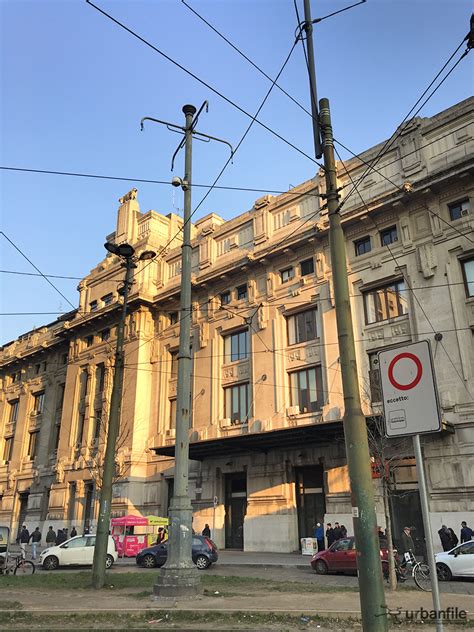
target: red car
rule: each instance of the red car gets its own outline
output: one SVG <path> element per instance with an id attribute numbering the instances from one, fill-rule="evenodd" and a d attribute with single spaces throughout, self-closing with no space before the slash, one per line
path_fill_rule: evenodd
<path id="1" fill-rule="evenodd" d="M 344 573 L 357 573 L 357 558 L 354 537 L 347 537 L 334 542 L 329 549 L 316 553 L 311 560 L 311 567 L 319 574 L 335 573 L 339 572 Z M 383 567 L 388 565 L 388 550 L 386 547 L 386 540 L 381 540 L 380 555 Z"/>

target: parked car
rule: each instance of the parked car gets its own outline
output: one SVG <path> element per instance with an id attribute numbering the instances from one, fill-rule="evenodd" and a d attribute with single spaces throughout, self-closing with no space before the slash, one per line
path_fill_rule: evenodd
<path id="1" fill-rule="evenodd" d="M 448 581 L 455 577 L 474 577 L 474 540 L 472 540 L 461 544 L 446 552 L 440 552 L 435 555 L 438 574 L 438 578 L 443 581 Z"/>
<path id="2" fill-rule="evenodd" d="M 40 564 L 47 570 L 56 570 L 59 566 L 80 565 L 92 565 L 93 561 L 95 543 L 96 537 L 92 534 L 88 535 L 76 536 L 57 546 L 49 547 L 42 551 L 40 555 Z M 106 560 L 106 568 L 110 568 L 117 559 L 117 555 L 115 543 L 111 535 L 109 536 Z"/>
<path id="3" fill-rule="evenodd" d="M 357 573 L 357 559 L 354 536 L 340 539 L 335 542 L 327 549 L 314 554 L 311 560 L 311 566 L 318 574 L 337 573 Z M 388 552 L 386 540 L 380 540 L 380 554 L 382 566 L 388 565 Z"/>
<path id="4" fill-rule="evenodd" d="M 218 550 L 215 544 L 210 538 L 203 536 L 193 535 L 192 540 L 192 560 L 201 571 L 207 568 L 218 560 Z M 143 549 L 137 554 L 136 563 L 141 566 L 147 568 L 159 567 L 166 563 L 167 557 L 168 542 L 164 542 L 158 545 Z"/>

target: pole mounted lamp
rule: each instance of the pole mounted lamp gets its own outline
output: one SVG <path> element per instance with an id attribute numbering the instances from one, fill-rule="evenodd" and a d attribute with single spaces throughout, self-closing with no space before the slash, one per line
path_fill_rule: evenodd
<path id="1" fill-rule="evenodd" d="M 104 246 L 106 250 L 124 260 L 122 265 L 126 270 L 125 281 L 122 293 L 124 298 L 117 330 L 113 383 L 108 426 L 107 431 L 107 438 L 101 487 L 99 510 L 92 573 L 92 582 L 95 589 L 102 588 L 105 582 L 105 577 L 111 509 L 113 479 L 115 468 L 115 460 L 116 444 L 120 423 L 120 414 L 124 366 L 124 332 L 127 313 L 128 296 L 133 280 L 133 270 L 137 267 L 136 262 L 154 259 L 156 255 L 155 251 L 147 250 L 136 256 L 134 247 L 127 243 L 117 244 L 108 241 Z"/>

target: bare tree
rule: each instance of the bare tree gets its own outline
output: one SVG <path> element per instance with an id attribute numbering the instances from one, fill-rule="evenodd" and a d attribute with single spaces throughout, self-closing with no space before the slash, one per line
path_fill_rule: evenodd
<path id="1" fill-rule="evenodd" d="M 107 432 L 107 424 L 102 415 L 100 419 L 95 418 L 95 423 L 99 425 L 95 433 L 96 437 L 93 442 L 90 455 L 87 461 L 87 466 L 94 484 L 95 490 L 100 490 L 102 486 L 105 452 L 104 447 L 106 442 Z M 116 444 L 115 468 L 113 480 L 113 486 L 128 475 L 132 463 L 125 463 L 123 456 L 123 449 L 127 447 L 130 436 L 130 430 L 121 424 Z"/>

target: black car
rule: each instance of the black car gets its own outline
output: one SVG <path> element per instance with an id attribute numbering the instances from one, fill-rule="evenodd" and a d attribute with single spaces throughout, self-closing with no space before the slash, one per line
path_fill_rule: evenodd
<path id="1" fill-rule="evenodd" d="M 218 559 L 218 550 L 215 544 L 210 538 L 203 536 L 193 535 L 192 540 L 192 560 L 201 571 L 207 568 Z M 144 549 L 139 552 L 136 557 L 136 563 L 141 566 L 147 568 L 159 567 L 165 564 L 167 557 L 168 542 L 164 542 Z"/>

